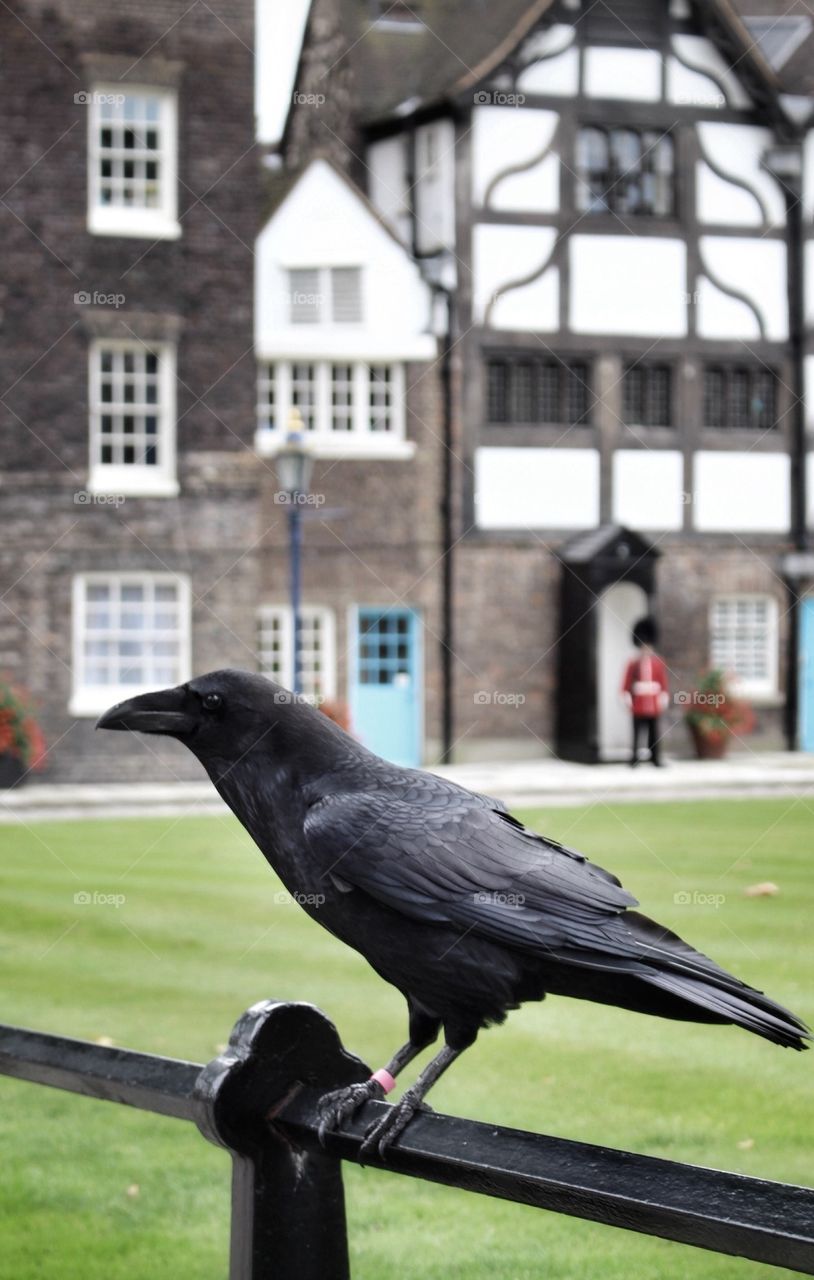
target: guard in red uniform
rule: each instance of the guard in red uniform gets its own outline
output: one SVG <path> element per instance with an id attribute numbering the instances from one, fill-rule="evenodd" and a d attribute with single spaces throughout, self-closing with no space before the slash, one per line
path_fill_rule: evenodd
<path id="1" fill-rule="evenodd" d="M 650 618 L 643 618 L 634 627 L 632 636 L 634 645 L 639 649 L 639 655 L 629 661 L 625 670 L 621 693 L 632 713 L 633 731 L 633 743 L 631 768 L 637 765 L 640 740 L 646 732 L 651 761 L 656 766 L 660 766 L 658 718 L 669 702 L 669 687 L 665 665 L 654 649 L 657 637 L 655 622 Z"/>

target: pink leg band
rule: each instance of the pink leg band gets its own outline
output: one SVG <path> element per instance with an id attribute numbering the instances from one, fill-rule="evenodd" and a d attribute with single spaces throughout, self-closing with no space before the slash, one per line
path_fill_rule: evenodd
<path id="1" fill-rule="evenodd" d="M 370 1079 L 377 1082 L 383 1088 L 385 1095 L 392 1091 L 396 1086 L 396 1080 L 386 1069 L 382 1068 L 376 1071 L 371 1075 Z"/>

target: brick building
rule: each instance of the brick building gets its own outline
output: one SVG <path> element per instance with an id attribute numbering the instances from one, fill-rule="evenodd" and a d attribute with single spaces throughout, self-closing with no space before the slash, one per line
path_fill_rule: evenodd
<path id="1" fill-rule="evenodd" d="M 809 614 L 802 379 L 813 363 L 795 286 L 812 219 L 808 15 L 758 6 L 631 0 L 611 7 L 561 0 L 449 3 L 312 0 L 282 143 L 273 156 L 254 142 L 252 4 L 28 4 L 0 16 L 15 72 L 5 80 L 3 329 L 0 593 L 0 665 L 41 699 L 52 780 L 198 775 L 174 744 L 130 739 L 111 758 L 92 732 L 93 716 L 119 697 L 225 664 L 259 668 L 291 683 L 292 623 L 287 594 L 287 522 L 273 462 L 296 409 L 315 459 L 303 561 L 302 670 L 307 691 L 349 702 L 354 729 L 373 746 L 404 762 L 436 759 L 446 741 L 460 758 L 572 748 L 570 701 L 580 702 L 583 757 L 618 758 L 628 745 L 616 691 L 631 622 L 649 607 L 658 613 L 675 690 L 712 662 L 732 668 L 758 707 L 761 741 L 814 743 L 814 614 Z M 764 161 L 787 169 L 790 200 Z M 687 747 L 677 724 L 667 749 Z"/>
<path id="2" fill-rule="evenodd" d="M 193 776 L 181 754 L 158 744 L 125 744 L 114 762 L 92 726 L 107 695 L 129 685 L 158 684 L 188 673 L 192 636 L 196 668 L 243 662 L 254 635 L 258 567 L 247 556 L 259 533 L 256 466 L 251 447 L 254 425 L 252 322 L 253 241 L 258 229 L 259 169 L 254 143 L 252 7 L 241 0 L 219 0 L 193 9 L 177 0 L 149 4 L 30 3 L 0 13 L 7 70 L 2 86 L 6 124 L 0 142 L 3 160 L 2 418 L 0 667 L 35 694 L 51 750 L 46 778 L 62 780 L 162 775 L 152 753 L 164 753 L 176 774 Z"/>

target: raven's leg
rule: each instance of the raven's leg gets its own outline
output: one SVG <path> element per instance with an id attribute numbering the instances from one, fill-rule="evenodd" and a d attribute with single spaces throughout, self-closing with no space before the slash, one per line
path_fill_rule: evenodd
<path id="1" fill-rule="evenodd" d="M 385 1088 L 372 1076 L 368 1081 L 353 1084 L 326 1094 L 320 1099 L 318 1135 L 323 1146 L 327 1133 L 339 1127 L 368 1100 L 382 1100 L 385 1096 Z M 441 1021 L 424 1012 L 408 1001 L 409 1017 L 409 1040 L 393 1056 L 384 1070 L 394 1078 L 425 1048 L 436 1040 L 441 1027 Z"/>
<path id="2" fill-rule="evenodd" d="M 447 1043 L 422 1071 L 414 1085 L 409 1088 L 398 1103 L 389 1109 L 381 1119 L 373 1125 L 366 1135 L 360 1154 L 367 1157 L 375 1153 L 384 1160 L 387 1150 L 422 1106 L 423 1100 L 428 1091 L 463 1050 L 459 1048 L 453 1048 Z"/>

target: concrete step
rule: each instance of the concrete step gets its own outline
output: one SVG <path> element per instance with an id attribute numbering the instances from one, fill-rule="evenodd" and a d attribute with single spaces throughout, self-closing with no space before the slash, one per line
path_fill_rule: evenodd
<path id="1" fill-rule="evenodd" d="M 552 759 L 475 763 L 434 768 L 434 772 L 474 791 L 492 795 L 515 807 L 559 807 L 585 804 L 772 796 L 792 798 L 814 794 L 814 756 L 797 753 L 741 753 L 722 761 L 671 761 L 661 770 L 642 762 L 635 770 L 626 765 L 584 766 Z M 201 816 L 229 812 L 208 780 L 197 782 L 81 785 L 34 783 L 0 793 L 0 823 L 96 818 Z"/>

